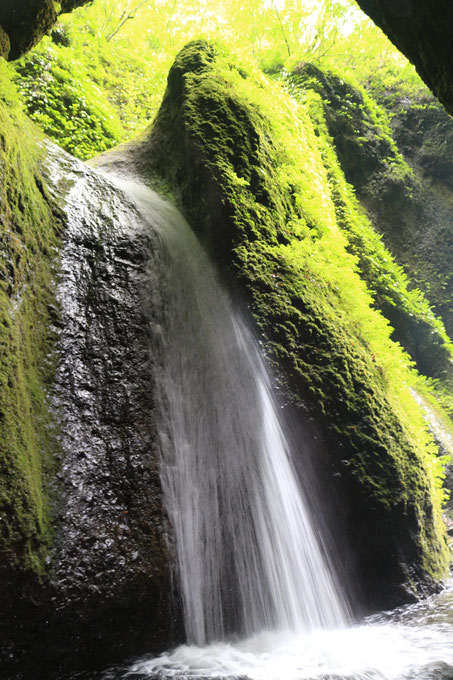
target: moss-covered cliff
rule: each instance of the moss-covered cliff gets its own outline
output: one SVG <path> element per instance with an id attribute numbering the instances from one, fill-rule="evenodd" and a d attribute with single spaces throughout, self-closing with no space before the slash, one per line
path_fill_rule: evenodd
<path id="1" fill-rule="evenodd" d="M 26 119 L 17 103 L 17 95 L 9 80 L 6 64 L 0 59 L 0 206 L 0 433 L 0 574 L 3 584 L 0 596 L 2 615 L 2 646 L 0 658 L 5 654 L 4 644 L 8 642 L 8 634 L 15 622 L 28 617 L 29 602 L 48 572 L 47 562 L 52 540 L 49 482 L 56 465 L 56 444 L 48 406 L 48 391 L 53 369 L 52 353 L 55 304 L 53 281 L 55 259 L 61 225 L 57 209 L 45 188 L 39 164 L 44 154 L 41 138 L 32 124 Z"/>
<path id="2" fill-rule="evenodd" d="M 307 102 L 330 168 L 341 166 L 340 172 L 353 187 L 367 216 L 360 216 L 343 184 L 336 179 L 340 225 L 353 235 L 350 245 L 358 256 L 361 270 L 375 295 L 375 303 L 394 327 L 393 337 L 405 347 L 423 374 L 439 379 L 438 394 L 451 412 L 452 358 L 451 336 L 453 329 L 451 264 L 453 241 L 451 223 L 453 202 L 449 173 L 449 151 L 453 138 L 453 123 L 428 93 L 414 101 L 384 89 L 376 90 L 372 95 L 338 75 L 306 63 L 295 69 L 288 79 L 292 95 Z M 388 250 L 376 248 L 377 233 L 381 234 Z M 404 267 L 406 275 L 395 263 L 393 258 Z"/>
<path id="3" fill-rule="evenodd" d="M 350 253 L 354 239 L 338 226 L 334 180 L 329 174 L 307 111 L 287 98 L 279 87 L 233 63 L 220 49 L 201 42 L 193 42 L 180 53 L 170 71 L 166 95 L 154 125 L 140 140 L 101 160 L 106 166 L 130 164 L 145 177 L 163 177 L 188 215 L 192 223 L 234 286 L 245 296 L 258 325 L 268 355 L 291 402 L 314 415 L 323 426 L 325 441 L 330 451 L 332 481 L 340 491 L 357 560 L 356 570 L 371 605 L 401 601 L 403 590 L 442 576 L 449 560 L 440 516 L 439 494 L 433 476 L 436 461 L 431 457 L 423 420 L 407 388 L 412 379 L 403 352 L 388 339 L 390 331 L 383 317 L 371 309 L 371 298 L 358 273 L 357 258 Z M 367 257 L 371 257 L 373 245 L 369 243 Z"/>
<path id="4" fill-rule="evenodd" d="M 425 293 L 435 311 L 443 320 L 450 337 L 453 331 L 451 266 L 453 243 L 451 228 L 451 205 L 450 149 L 453 142 L 453 122 L 429 96 L 419 101 L 401 100 L 396 93 L 382 91 L 376 94 L 379 103 L 356 84 L 350 83 L 339 75 L 324 71 L 312 65 L 306 64 L 295 70 L 289 79 L 295 96 L 307 97 L 310 91 L 319 95 L 331 144 L 334 148 L 347 181 L 352 185 L 377 230 L 399 263 L 405 266 L 411 278 Z M 404 326 L 411 326 L 406 318 Z"/>
<path id="5" fill-rule="evenodd" d="M 396 251 L 400 261 L 406 263 L 413 278 L 431 301 L 436 312 L 443 318 L 449 336 L 453 337 L 453 277 L 451 265 L 453 258 L 453 228 L 452 224 L 453 206 L 453 120 L 433 98 L 426 95 L 407 101 L 396 96 L 382 97 L 382 106 L 388 111 L 393 137 L 401 153 L 412 170 L 415 178 L 414 201 L 405 220 L 400 211 L 397 216 L 402 225 L 402 232 L 408 234 L 405 247 Z"/>

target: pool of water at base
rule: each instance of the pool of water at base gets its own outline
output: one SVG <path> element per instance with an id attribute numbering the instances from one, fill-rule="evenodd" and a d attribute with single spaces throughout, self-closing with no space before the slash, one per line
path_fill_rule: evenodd
<path id="1" fill-rule="evenodd" d="M 319 680 L 453 680 L 453 581 L 445 590 L 418 603 L 368 617 L 358 624 L 342 630 L 318 631 L 307 633 L 264 632 L 249 639 L 214 643 L 204 647 L 184 645 L 157 657 L 145 656 L 121 667 L 111 668 L 99 674 L 75 674 L 60 680 Z"/>

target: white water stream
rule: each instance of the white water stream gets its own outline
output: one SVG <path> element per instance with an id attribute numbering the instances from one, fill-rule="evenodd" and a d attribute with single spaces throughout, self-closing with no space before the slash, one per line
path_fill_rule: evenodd
<path id="1" fill-rule="evenodd" d="M 156 658 L 141 659 L 127 669 L 111 671 L 104 678 L 246 678 L 258 680 L 453 680 L 453 618 L 448 614 L 430 619 L 425 610 L 420 621 L 414 608 L 367 621 L 364 625 L 347 628 L 348 609 L 292 466 L 291 455 L 272 394 L 266 370 L 253 337 L 232 306 L 202 248 L 186 222 L 173 207 L 142 186 L 130 183 L 122 185 L 156 234 L 160 245 L 151 259 L 150 276 L 151 285 L 150 310 L 152 343 L 156 358 L 157 403 L 162 456 L 161 473 L 167 511 L 172 529 L 188 644 Z"/>
<path id="2" fill-rule="evenodd" d="M 186 221 L 175 208 L 141 185 L 127 187 L 143 217 L 159 235 L 160 247 L 152 262 L 152 270 L 159 273 L 149 315 L 158 320 L 153 326 L 153 343 L 157 356 L 156 369 L 158 416 L 162 453 L 161 475 L 167 512 L 172 526 L 188 641 L 200 645 L 225 638 L 228 633 L 251 635 L 267 630 L 309 631 L 343 626 L 347 611 L 295 475 L 266 370 L 251 333 L 235 311 L 206 254 Z"/>

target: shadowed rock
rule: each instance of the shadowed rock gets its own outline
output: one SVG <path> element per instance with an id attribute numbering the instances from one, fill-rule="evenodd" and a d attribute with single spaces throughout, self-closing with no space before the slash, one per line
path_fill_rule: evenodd
<path id="1" fill-rule="evenodd" d="M 4 41 L 0 32 L 0 56 L 14 60 L 20 57 L 33 47 L 51 28 L 56 21 L 58 15 L 53 0 L 2 0 L 0 8 L 0 28 L 7 34 L 10 44 L 10 50 L 6 51 L 3 47 Z M 66 0 L 61 3 L 61 9 L 60 13 L 72 11 L 76 7 L 86 4 L 90 0 Z"/>
<path id="2" fill-rule="evenodd" d="M 385 33 L 395 45 L 415 66 L 419 74 L 449 112 L 453 114 L 453 42 L 451 38 L 451 29 L 453 22 L 453 6 L 449 0 L 357 0 L 358 4 Z"/>

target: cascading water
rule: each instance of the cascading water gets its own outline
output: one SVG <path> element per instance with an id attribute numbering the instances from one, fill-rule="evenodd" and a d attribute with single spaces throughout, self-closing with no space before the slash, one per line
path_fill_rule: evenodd
<path id="1" fill-rule="evenodd" d="M 139 184 L 120 182 L 157 238 L 156 247 L 150 255 L 149 290 L 144 291 L 150 322 L 162 456 L 161 473 L 168 515 L 172 526 L 188 643 L 159 657 L 141 658 L 127 668 L 112 668 L 98 676 L 103 680 L 149 679 L 246 680 L 453 680 L 453 588 L 418 604 L 365 620 L 361 625 L 345 627 L 348 612 L 293 471 L 288 446 L 256 343 L 224 292 L 206 256 L 187 224 L 173 207 Z"/>
<path id="2" fill-rule="evenodd" d="M 188 642 L 200 645 L 220 639 L 231 632 L 252 635 L 264 630 L 301 631 L 341 627 L 348 615 L 292 468 L 289 451 L 262 359 L 248 328 L 235 312 L 196 236 L 176 209 L 142 186 L 130 184 L 127 188 L 143 217 L 156 230 L 161 244 L 153 272 L 160 270 L 159 293 L 154 292 L 150 315 L 159 321 L 152 324 L 153 345 L 158 358 L 156 364 L 157 399 L 162 453 L 161 475 L 167 511 L 173 530 Z"/>

